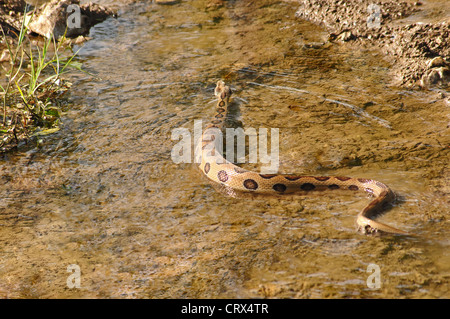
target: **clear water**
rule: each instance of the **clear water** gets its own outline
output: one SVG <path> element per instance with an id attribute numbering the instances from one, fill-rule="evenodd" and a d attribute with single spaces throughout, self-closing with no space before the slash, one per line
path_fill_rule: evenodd
<path id="1" fill-rule="evenodd" d="M 93 40 L 85 43 L 80 55 L 86 69 L 97 76 L 73 74 L 71 97 L 72 107 L 64 116 L 64 129 L 53 135 L 44 137 L 42 148 L 28 147 L 4 156 L 1 162 L 0 226 L 0 296 L 7 298 L 223 298 L 273 297 L 278 298 L 448 298 L 449 260 L 449 232 L 448 107 L 438 96 L 442 91 L 410 91 L 390 86 L 389 66 L 380 53 L 327 42 L 324 30 L 295 18 L 295 3 L 285 2 L 250 7 L 244 2 L 227 2 L 222 8 L 206 7 L 207 1 L 194 0 L 170 7 L 140 2 L 121 7 L 120 16 L 97 25 L 91 32 Z M 271 198 L 254 200 L 227 197 L 217 192 L 193 164 L 175 164 L 171 159 L 171 132 L 178 127 L 193 129 L 194 120 L 208 120 L 213 113 L 215 81 L 223 78 L 235 91 L 229 122 L 246 127 L 280 128 L 280 172 L 325 175 L 344 175 L 377 179 L 389 185 L 400 198 L 382 220 L 396 227 L 415 233 L 418 237 L 367 237 L 356 232 L 355 217 L 369 200 L 364 194 L 319 194 L 306 198 Z M 372 289 L 367 284 L 370 263 L 380 268 L 380 286 Z M 80 271 L 80 287 L 71 286 L 74 282 L 69 265 L 76 265 Z"/>

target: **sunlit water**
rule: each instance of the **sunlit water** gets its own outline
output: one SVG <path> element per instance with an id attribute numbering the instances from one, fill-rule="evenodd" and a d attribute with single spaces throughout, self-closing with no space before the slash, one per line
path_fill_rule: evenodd
<path id="1" fill-rule="evenodd" d="M 14 153 L 5 155 L 1 163 L 0 236 L 0 297 L 121 297 L 125 298 L 308 297 L 403 298 L 448 297 L 449 256 L 448 193 L 449 188 L 447 123 L 448 107 L 437 96 L 441 91 L 408 91 L 390 86 L 389 66 L 379 53 L 327 42 L 327 33 L 317 27 L 295 18 L 296 7 L 289 2 L 253 8 L 230 2 L 224 8 L 205 7 L 205 1 L 184 1 L 176 6 L 159 6 L 148 3 L 137 3 L 123 8 L 118 19 L 109 19 L 91 30 L 92 41 L 85 43 L 79 57 L 85 68 L 96 76 L 73 74 L 71 96 L 72 108 L 63 116 L 64 126 L 60 132 L 43 138 L 43 146 L 39 148 L 27 146 Z M 313 194 L 307 198 L 271 198 L 254 200 L 228 197 L 217 192 L 193 164 L 175 164 L 171 158 L 171 150 L 177 141 L 170 140 L 173 129 L 183 127 L 193 131 L 194 120 L 209 120 L 214 108 L 213 90 L 217 79 L 224 79 L 234 91 L 229 125 L 256 128 L 280 128 L 280 172 L 325 175 L 344 175 L 377 179 L 389 185 L 398 195 L 398 201 L 382 221 L 414 233 L 419 237 L 367 237 L 356 232 L 355 217 L 369 200 L 365 194 Z M 380 285 L 371 289 L 367 283 L 370 263 L 380 268 Z M 74 287 L 73 272 L 67 269 L 71 264 L 81 269 L 80 288 Z M 247 168 L 259 168 L 248 163 Z"/>

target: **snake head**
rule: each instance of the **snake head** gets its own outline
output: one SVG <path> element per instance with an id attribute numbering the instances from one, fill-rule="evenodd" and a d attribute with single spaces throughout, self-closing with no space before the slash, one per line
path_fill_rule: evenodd
<path id="1" fill-rule="evenodd" d="M 231 96 L 232 92 L 230 88 L 230 87 L 225 85 L 224 81 L 220 80 L 219 80 L 216 85 L 216 87 L 214 91 L 215 96 L 219 97 L 218 98 L 223 100 L 228 98 Z"/>
<path id="2" fill-rule="evenodd" d="M 225 86 L 225 85 L 224 81 L 220 80 L 219 80 L 216 85 L 216 87 L 214 91 L 215 96 L 219 97 L 219 96 L 223 90 Z"/>

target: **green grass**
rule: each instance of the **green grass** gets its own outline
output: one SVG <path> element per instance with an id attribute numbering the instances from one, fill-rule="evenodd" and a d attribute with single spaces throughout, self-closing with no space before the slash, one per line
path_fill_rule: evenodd
<path id="1" fill-rule="evenodd" d="M 57 41 L 52 37 L 45 39 L 43 44 L 38 45 L 28 36 L 27 19 L 25 14 L 22 22 L 20 31 L 14 39 L 9 38 L 1 28 L 1 34 L 9 55 L 8 67 L 3 67 L 6 74 L 6 83 L 0 84 L 1 104 L 2 110 L 0 114 L 0 152 L 10 149 L 15 146 L 22 140 L 27 140 L 34 135 L 44 135 L 58 130 L 65 100 L 64 95 L 71 84 L 61 77 L 71 69 L 76 69 L 82 71 L 81 64 L 74 60 L 78 52 L 73 53 L 64 36 Z"/>

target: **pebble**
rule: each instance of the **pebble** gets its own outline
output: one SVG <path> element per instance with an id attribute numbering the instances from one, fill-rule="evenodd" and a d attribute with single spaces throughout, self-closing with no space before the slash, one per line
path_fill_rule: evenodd
<path id="1" fill-rule="evenodd" d="M 448 67 L 437 67 L 439 68 L 434 68 L 429 72 L 424 74 L 421 80 L 421 84 L 422 86 L 438 84 L 441 81 L 448 81 L 450 70 Z"/>
<path id="2" fill-rule="evenodd" d="M 429 60 L 427 63 L 428 68 L 442 67 L 446 66 L 446 63 L 442 57 L 439 56 Z"/>
<path id="3" fill-rule="evenodd" d="M 8 50 L 6 48 L 0 55 L 0 62 L 5 62 L 10 60 L 10 55 Z"/>
<path id="4" fill-rule="evenodd" d="M 348 41 L 354 38 L 354 36 L 351 31 L 345 31 L 341 33 L 337 38 L 339 40 L 344 41 Z"/>

